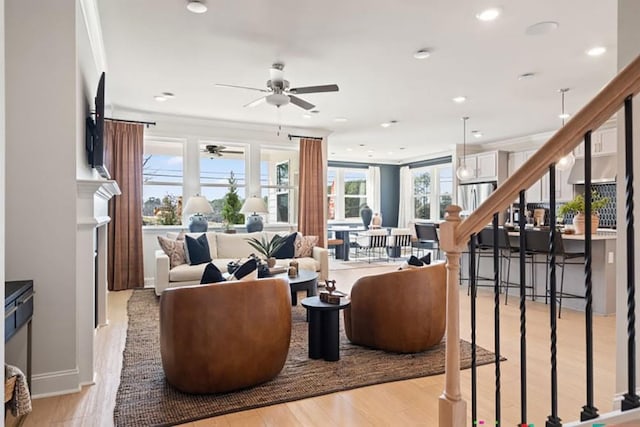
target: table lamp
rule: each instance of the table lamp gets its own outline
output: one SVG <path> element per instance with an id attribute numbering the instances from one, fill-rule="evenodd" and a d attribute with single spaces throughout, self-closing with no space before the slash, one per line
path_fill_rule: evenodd
<path id="1" fill-rule="evenodd" d="M 214 213 L 210 204 L 204 196 L 196 195 L 189 198 L 183 211 L 184 215 L 190 215 L 189 232 L 206 232 L 208 228 L 208 222 L 204 214 Z"/>
<path id="2" fill-rule="evenodd" d="M 252 213 L 246 217 L 246 224 L 247 232 L 251 233 L 252 232 L 263 231 L 263 224 L 262 217 L 257 213 L 268 213 L 267 208 L 263 199 L 259 197 L 254 196 L 246 199 L 240 211 L 242 213 L 247 214 Z"/>

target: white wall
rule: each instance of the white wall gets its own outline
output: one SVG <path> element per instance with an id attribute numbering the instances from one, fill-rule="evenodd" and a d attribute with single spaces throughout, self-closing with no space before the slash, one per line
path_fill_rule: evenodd
<path id="1" fill-rule="evenodd" d="M 617 340 L 616 352 L 617 356 L 616 391 L 619 395 L 628 391 L 627 372 L 627 336 L 626 273 L 627 259 L 626 255 L 627 241 L 623 226 L 619 230 L 617 251 L 618 255 L 617 270 L 617 316 L 616 320 Z M 640 54 L 640 2 L 636 0 L 618 0 L 618 69 L 621 69 Z M 617 191 L 618 209 L 617 223 L 621 225 L 626 223 L 624 202 L 626 199 L 625 195 L 624 152 L 624 124 L 623 113 L 618 113 L 618 181 Z M 640 96 L 636 95 L 633 102 L 633 119 L 635 195 L 640 194 L 640 152 L 638 143 L 640 139 Z M 634 202 L 635 236 L 635 258 L 634 265 L 640 265 L 640 205 L 637 195 Z M 636 355 L 639 355 L 640 348 L 638 344 L 640 335 L 640 285 L 640 269 L 635 268 L 636 296 Z M 636 385 L 640 385 L 640 366 L 637 362 L 636 356 Z"/>
<path id="2" fill-rule="evenodd" d="M 35 0 L 8 1 L 5 8 L 6 64 L 6 248 L 6 280 L 33 279 L 36 293 L 33 326 L 33 394 L 52 393 L 79 388 L 76 354 L 76 272 L 75 264 L 76 242 L 76 151 L 79 125 L 77 113 L 76 10 L 76 0 L 39 1 Z M 7 345 L 7 362 L 20 350 L 11 347 L 21 344 L 18 339 Z"/>
<path id="3" fill-rule="evenodd" d="M 5 101 L 5 61 L 0 61 L 0 171 L 5 171 Z M 4 58 L 5 35 L 4 14 L 4 0 L 0 0 L 0 58 Z M 5 209 L 0 209 L 0 254 L 5 254 Z M 5 191 L 5 174 L 0 172 L 0 206 L 6 206 L 5 201 L 6 196 Z M 0 283 L 4 283 L 5 275 L 5 262 L 4 258 L 0 258 Z M 5 352 L 4 339 L 0 344 L 0 356 L 5 361 Z M 4 338 L 4 321 L 0 327 L 0 332 Z M 0 426 L 4 425 L 4 418 L 0 424 Z"/>

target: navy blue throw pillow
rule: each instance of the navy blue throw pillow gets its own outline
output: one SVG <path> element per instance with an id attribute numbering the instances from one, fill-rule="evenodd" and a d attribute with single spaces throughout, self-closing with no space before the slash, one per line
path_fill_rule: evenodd
<path id="1" fill-rule="evenodd" d="M 185 237 L 185 246 L 189 261 L 190 265 L 196 265 L 211 262 L 211 258 L 207 238 L 205 234 L 203 234 L 197 238 L 197 239 L 187 235 Z"/>
<path id="2" fill-rule="evenodd" d="M 295 231 L 284 238 L 284 242 L 282 246 L 278 250 L 274 252 L 273 257 L 277 259 L 291 259 L 295 257 L 295 242 L 297 235 Z"/>
<path id="3" fill-rule="evenodd" d="M 237 280 L 239 280 L 251 273 L 257 269 L 257 262 L 255 258 L 251 258 L 243 264 L 234 272 L 233 277 Z"/>
<path id="4" fill-rule="evenodd" d="M 409 259 L 408 262 L 409 265 L 416 266 L 422 266 L 424 265 L 422 260 L 418 259 L 417 257 L 412 255 Z"/>
<path id="5" fill-rule="evenodd" d="M 429 252 L 423 257 L 418 260 L 422 261 L 424 264 L 425 265 L 430 265 L 431 263 L 431 253 Z"/>
<path id="6" fill-rule="evenodd" d="M 205 284 L 216 283 L 226 281 L 221 272 L 213 263 L 209 263 L 205 268 L 203 275 L 200 282 L 201 284 Z"/>

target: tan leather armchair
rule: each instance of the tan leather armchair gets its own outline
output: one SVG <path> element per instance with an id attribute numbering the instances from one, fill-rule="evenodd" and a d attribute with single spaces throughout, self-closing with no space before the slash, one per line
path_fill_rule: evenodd
<path id="1" fill-rule="evenodd" d="M 351 306 L 344 310 L 345 332 L 352 343 L 388 351 L 404 353 L 420 352 L 437 344 L 442 340 L 445 330 L 446 290 L 446 272 L 444 262 L 420 268 L 413 268 L 375 275 L 362 277 L 355 282 L 351 291 Z"/>
<path id="2" fill-rule="evenodd" d="M 163 368 L 168 382 L 181 391 L 189 393 L 220 393 L 247 387 L 265 382 L 277 376 L 282 369 L 287 357 L 291 335 L 291 299 L 289 283 L 281 277 L 248 281 L 230 282 L 165 289 L 160 298 L 160 348 Z"/>

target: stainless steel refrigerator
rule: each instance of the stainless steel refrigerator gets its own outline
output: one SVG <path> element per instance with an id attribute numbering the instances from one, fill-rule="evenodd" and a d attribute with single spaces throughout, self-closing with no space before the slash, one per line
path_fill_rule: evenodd
<path id="1" fill-rule="evenodd" d="M 487 199 L 490 194 L 494 191 L 497 186 L 495 180 L 490 182 L 463 184 L 459 184 L 458 189 L 458 198 L 457 203 L 462 209 L 461 216 L 465 217 L 470 215 L 479 205 Z"/>

